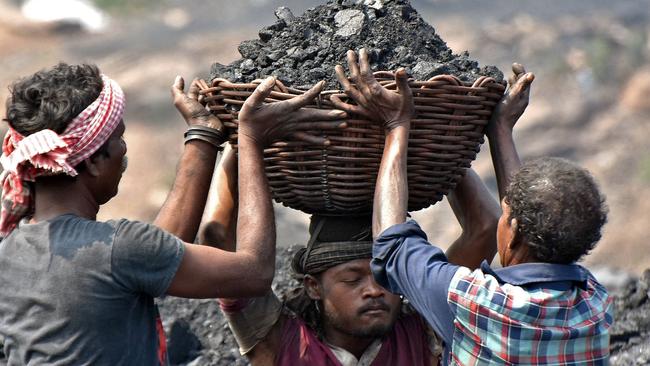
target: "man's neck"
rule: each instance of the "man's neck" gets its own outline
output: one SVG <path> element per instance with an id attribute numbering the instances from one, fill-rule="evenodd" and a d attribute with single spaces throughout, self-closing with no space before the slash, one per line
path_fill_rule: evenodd
<path id="1" fill-rule="evenodd" d="M 51 177 L 52 178 L 40 179 L 35 183 L 35 211 L 32 219 L 36 222 L 47 220 L 65 214 L 73 214 L 87 219 L 94 220 L 99 209 L 99 206 L 92 193 L 82 181 L 80 177 L 74 180 L 70 179 L 58 179 Z"/>
<path id="2" fill-rule="evenodd" d="M 359 337 L 343 333 L 326 325 L 325 328 L 325 332 L 324 336 L 326 341 L 331 345 L 344 349 L 354 355 L 359 360 L 366 350 L 376 338 L 372 337 Z"/>

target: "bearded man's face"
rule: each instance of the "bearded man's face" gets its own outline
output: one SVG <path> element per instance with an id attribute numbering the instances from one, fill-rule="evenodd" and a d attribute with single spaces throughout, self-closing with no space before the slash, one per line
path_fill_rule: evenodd
<path id="1" fill-rule="evenodd" d="M 322 311 L 324 311 L 324 325 L 345 334 L 358 337 L 380 337 L 390 331 L 395 323 L 401 307 L 401 301 L 400 297 L 391 293 L 375 282 L 370 269 L 370 259 L 359 259 L 338 265 L 327 270 L 320 275 L 319 284 L 321 295 Z"/>

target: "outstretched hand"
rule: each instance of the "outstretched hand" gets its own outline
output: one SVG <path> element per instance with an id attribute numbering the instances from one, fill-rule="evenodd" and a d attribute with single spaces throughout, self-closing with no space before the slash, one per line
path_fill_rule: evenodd
<path id="1" fill-rule="evenodd" d="M 327 139 L 309 134 L 303 131 L 318 129 L 329 129 L 344 128 L 348 125 L 342 120 L 348 115 L 343 111 L 337 110 L 325 110 L 313 108 L 304 108 L 319 95 L 325 83 L 321 81 L 302 95 L 280 102 L 264 103 L 265 98 L 270 95 L 275 84 L 275 78 L 269 77 L 259 84 L 252 95 L 248 97 L 239 114 L 239 134 L 251 138 L 263 146 L 267 145 L 276 140 L 290 135 L 299 140 L 314 144 L 325 145 L 330 144 Z"/>
<path id="2" fill-rule="evenodd" d="M 359 115 L 374 121 L 382 123 L 387 132 L 399 126 L 410 126 L 410 121 L 415 111 L 412 94 L 408 82 L 408 78 L 403 68 L 397 70 L 395 77 L 397 92 L 386 89 L 375 79 L 369 64 L 367 51 L 362 48 L 359 52 L 359 62 L 355 52 L 350 49 L 347 53 L 347 57 L 350 75 L 354 85 L 349 81 L 342 66 L 338 64 L 335 68 L 337 77 L 343 88 L 346 95 L 355 101 L 357 105 L 342 102 L 337 95 L 332 96 L 331 100 L 336 107 L 349 113 Z"/>
<path id="3" fill-rule="evenodd" d="M 198 125 L 213 128 L 219 130 L 223 130 L 223 123 L 201 104 L 199 90 L 207 88 L 205 81 L 197 78 L 193 80 L 186 95 L 184 91 L 185 84 L 184 80 L 181 76 L 177 76 L 171 88 L 171 92 L 174 104 L 177 109 L 185 120 L 188 126 Z"/>
<path id="4" fill-rule="evenodd" d="M 488 133 L 492 133 L 498 128 L 505 128 L 511 131 L 518 120 L 524 112 L 529 103 L 530 87 L 535 77 L 533 73 L 526 73 L 525 69 L 522 64 L 514 63 L 512 64 L 513 75 L 509 79 L 509 86 L 504 96 L 495 108 L 492 120 L 488 127 Z"/>

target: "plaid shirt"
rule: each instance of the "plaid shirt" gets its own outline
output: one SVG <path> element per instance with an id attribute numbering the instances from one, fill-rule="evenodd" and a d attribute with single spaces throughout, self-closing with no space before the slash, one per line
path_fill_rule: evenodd
<path id="1" fill-rule="evenodd" d="M 580 266 L 539 263 L 522 264 L 494 270 L 485 261 L 481 267 L 473 272 L 466 268 L 450 264 L 441 250 L 427 242 L 426 236 L 415 222 L 411 221 L 388 228 L 376 241 L 371 266 L 377 281 L 391 291 L 405 295 L 416 309 L 421 313 L 445 341 L 445 364 L 459 365 L 510 364 L 533 365 L 565 365 L 569 364 L 604 365 L 608 363 L 609 351 L 609 338 L 608 329 L 612 323 L 611 300 L 603 286 L 599 284 L 587 270 Z"/>

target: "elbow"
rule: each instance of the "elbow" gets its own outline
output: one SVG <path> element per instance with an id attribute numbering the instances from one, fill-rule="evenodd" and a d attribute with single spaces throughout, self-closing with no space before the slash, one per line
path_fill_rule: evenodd
<path id="1" fill-rule="evenodd" d="M 223 225 L 216 221 L 208 221 L 200 228 L 198 236 L 200 244 L 210 246 L 217 247 L 219 243 L 224 243 L 226 240 L 225 229 Z"/>
<path id="2" fill-rule="evenodd" d="M 265 255 L 261 255 L 261 253 L 239 253 L 246 256 L 243 262 L 242 273 L 246 273 L 246 275 L 241 277 L 243 287 L 240 289 L 244 292 L 243 297 L 257 297 L 266 295 L 271 290 L 275 272 L 275 254 Z"/>
<path id="3" fill-rule="evenodd" d="M 498 217 L 497 217 L 484 220 L 478 225 L 473 229 L 469 236 L 470 242 L 483 242 L 485 246 L 490 247 L 494 246 L 496 249 L 496 235 L 498 223 Z"/>
<path id="4" fill-rule="evenodd" d="M 262 271 L 256 271 L 255 277 L 250 280 L 249 285 L 249 297 L 260 297 L 266 295 L 271 289 L 274 276 L 274 270 L 264 270 Z"/>
<path id="5" fill-rule="evenodd" d="M 492 215 L 484 220 L 479 227 L 480 236 L 485 237 L 496 236 L 497 227 L 498 227 L 499 215 Z"/>

